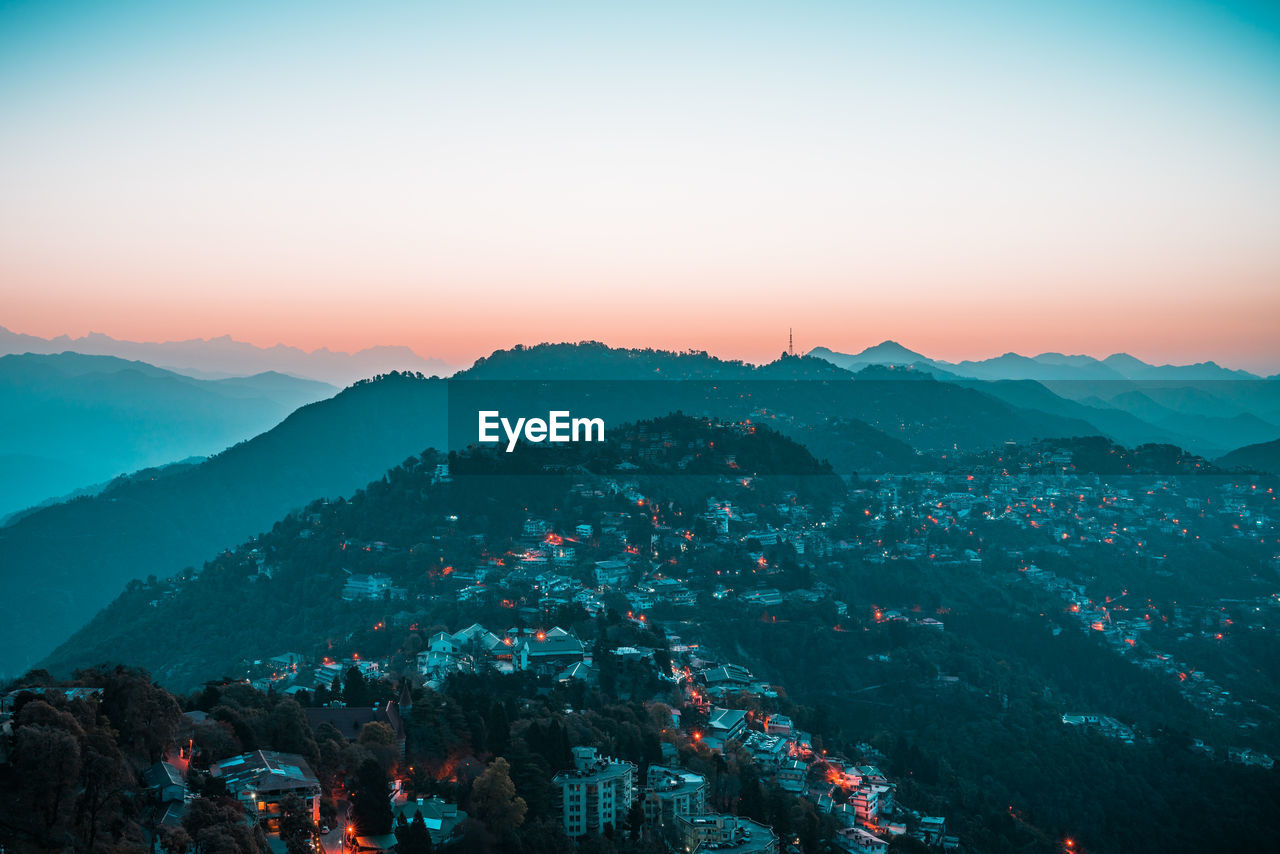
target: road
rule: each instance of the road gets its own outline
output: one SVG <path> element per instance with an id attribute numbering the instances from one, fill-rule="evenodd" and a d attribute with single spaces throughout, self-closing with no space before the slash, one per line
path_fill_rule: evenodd
<path id="1" fill-rule="evenodd" d="M 330 832 L 321 837 L 322 847 L 324 854 L 342 854 L 343 850 L 342 844 L 343 830 L 347 823 L 348 806 L 346 801 L 339 801 L 337 804 L 338 814 Z"/>

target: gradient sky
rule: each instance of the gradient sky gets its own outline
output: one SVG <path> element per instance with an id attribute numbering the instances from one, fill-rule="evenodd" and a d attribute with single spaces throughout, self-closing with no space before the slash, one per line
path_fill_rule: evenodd
<path id="1" fill-rule="evenodd" d="M 979 358 L 1006 351 L 1129 352 L 1152 361 L 1216 361 L 1271 373 L 1280 370 L 1280 12 L 1275 4 L 1160 2 L 405 3 L 401 4 L 77 2 L 0 3 L 0 326 L 40 336 L 96 331 L 140 341 L 215 336 L 343 350 L 394 342 L 457 364 L 511 343 L 590 338 L 618 345 L 696 348 L 757 361 L 777 355 L 794 326 L 799 346 L 855 350 L 889 337 L 941 359 Z"/>

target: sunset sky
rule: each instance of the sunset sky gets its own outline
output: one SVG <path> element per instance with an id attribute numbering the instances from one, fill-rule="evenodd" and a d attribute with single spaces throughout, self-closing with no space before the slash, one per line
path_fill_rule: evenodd
<path id="1" fill-rule="evenodd" d="M 799 346 L 857 350 L 889 337 L 940 359 L 980 358 L 1006 351 L 1129 352 L 1154 362 L 1209 360 L 1270 373 L 1280 371 L 1280 12 L 1275 4 L 1164 2 L 975 2 L 295 3 L 45 2 L 0 4 L 0 326 L 45 337 L 94 331 L 141 341 L 229 335 L 256 343 L 349 349 L 397 343 L 456 364 L 519 341 L 598 339 L 616 345 L 700 349 L 759 361 L 778 354 L 794 326 Z"/>

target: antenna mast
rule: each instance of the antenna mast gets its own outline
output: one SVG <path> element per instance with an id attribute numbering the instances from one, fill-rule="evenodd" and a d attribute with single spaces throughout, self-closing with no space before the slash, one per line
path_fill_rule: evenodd
<path id="1" fill-rule="evenodd" d="M 789 341 L 788 350 L 788 354 L 794 356 L 794 343 L 793 330 L 789 327 Z"/>

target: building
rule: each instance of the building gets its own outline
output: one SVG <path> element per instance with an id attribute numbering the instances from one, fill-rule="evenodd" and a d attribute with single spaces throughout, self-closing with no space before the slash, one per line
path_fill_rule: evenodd
<path id="1" fill-rule="evenodd" d="M 375 599 L 391 595 L 392 585 L 392 578 L 380 572 L 368 575 L 353 574 L 346 581 L 342 594 L 344 600 Z"/>
<path id="2" fill-rule="evenodd" d="M 700 815 L 706 813 L 706 778 L 682 769 L 653 765 L 648 770 L 644 800 L 645 818 L 648 823 L 659 825 L 669 824 L 678 816 Z"/>
<path id="3" fill-rule="evenodd" d="M 314 822 L 319 822 L 320 783 L 303 757 L 298 755 L 259 750 L 244 754 L 213 764 L 209 771 L 213 778 L 222 780 L 230 794 L 241 803 L 250 821 L 264 824 L 269 832 L 277 832 L 281 801 L 291 794 L 301 799 L 308 809 Z"/>
<path id="4" fill-rule="evenodd" d="M 433 847 L 438 848 L 451 844 L 459 838 L 461 828 L 468 818 L 467 813 L 458 809 L 457 805 L 446 801 L 438 797 L 409 799 L 402 803 L 393 805 L 393 824 L 398 824 L 399 816 L 403 815 L 406 823 L 412 822 L 418 812 L 422 814 L 424 823 L 431 837 Z"/>
<path id="5" fill-rule="evenodd" d="M 782 762 L 777 771 L 776 778 L 777 784 L 782 790 L 793 793 L 799 793 L 805 791 L 807 772 L 807 767 L 804 762 L 796 759 L 787 759 Z"/>
<path id="6" fill-rule="evenodd" d="M 746 669 L 738 665 L 730 664 L 708 669 L 699 674 L 708 687 L 723 686 L 731 689 L 740 688 L 745 688 L 751 684 L 753 680 L 752 674 Z"/>
<path id="7" fill-rule="evenodd" d="M 546 631 L 539 631 L 531 635 L 522 635 L 515 641 L 513 654 L 516 670 L 532 670 L 550 675 L 558 674 L 571 665 L 583 661 L 585 654 L 585 647 L 580 640 L 564 629 L 556 627 Z"/>
<path id="8" fill-rule="evenodd" d="M 624 557 L 595 562 L 594 575 L 597 587 L 618 587 L 625 586 L 630 576 L 630 570 L 629 561 Z"/>
<path id="9" fill-rule="evenodd" d="M 773 714 L 766 717 L 765 724 L 765 732 L 772 735 L 791 735 L 793 728 L 792 720 L 787 716 L 779 714 Z"/>
<path id="10" fill-rule="evenodd" d="M 713 850 L 721 854 L 780 854 L 779 839 L 769 827 L 739 816 L 716 814 L 703 814 L 694 816 L 682 816 L 675 819 L 676 834 L 681 847 L 688 852 Z"/>
<path id="11" fill-rule="evenodd" d="M 878 818 L 880 808 L 878 787 L 868 784 L 863 784 L 850 796 L 849 803 L 854 807 L 858 821 L 864 824 L 875 824 Z"/>
<path id="12" fill-rule="evenodd" d="M 154 793 L 158 803 L 182 802 L 187 794 L 187 786 L 182 773 L 176 766 L 167 762 L 157 762 L 143 774 L 143 784 Z"/>
<path id="13" fill-rule="evenodd" d="M 840 849 L 854 854 L 884 854 L 888 849 L 888 843 L 882 839 L 861 828 L 855 827 L 846 827 L 836 832 L 835 843 Z"/>
<path id="14" fill-rule="evenodd" d="M 574 771 L 557 774 L 553 779 L 553 784 L 561 790 L 563 825 L 566 835 L 576 838 L 589 833 L 604 834 L 606 826 L 615 829 L 625 825 L 634 800 L 636 768 L 632 763 L 605 757 L 598 757 L 594 747 L 575 747 L 573 751 L 575 766 Z"/>
<path id="15" fill-rule="evenodd" d="M 778 768 L 788 757 L 788 744 L 786 739 L 779 735 L 768 735 L 758 731 L 750 730 L 745 733 L 743 746 L 756 762 L 763 766 L 766 772 Z"/>
<path id="16" fill-rule="evenodd" d="M 726 743 L 736 740 L 741 740 L 746 731 L 746 711 L 713 707 L 709 715 L 709 727 L 711 734 L 721 739 Z"/>
<path id="17" fill-rule="evenodd" d="M 936 816 L 924 816 L 920 818 L 917 830 L 918 838 L 928 845 L 936 847 L 942 845 L 945 835 L 945 818 Z"/>

